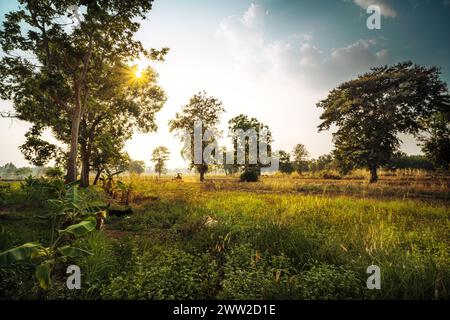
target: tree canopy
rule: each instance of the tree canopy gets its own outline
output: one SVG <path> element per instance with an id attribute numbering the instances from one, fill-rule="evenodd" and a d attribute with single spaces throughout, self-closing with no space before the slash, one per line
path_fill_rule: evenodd
<path id="1" fill-rule="evenodd" d="M 167 171 L 166 164 L 166 163 L 169 159 L 169 157 L 170 153 L 167 147 L 163 146 L 159 146 L 153 150 L 152 155 L 151 161 L 154 163 L 154 169 L 157 174 L 158 172 L 158 176 L 161 177 L 161 174 L 165 173 Z"/>
<path id="2" fill-rule="evenodd" d="M 450 98 L 446 84 L 440 80 L 440 70 L 434 67 L 428 68 L 416 65 L 410 62 L 406 62 L 390 66 L 377 67 L 353 80 L 344 83 L 331 91 L 326 99 L 316 105 L 324 110 L 320 118 L 324 121 L 319 125 L 319 131 L 330 129 L 333 124 L 338 128 L 333 135 L 335 146 L 334 155 L 338 158 L 344 159 L 347 163 L 356 167 L 367 167 L 371 173 L 371 182 L 377 182 L 377 169 L 388 162 L 400 144 L 398 133 L 412 134 L 417 136 L 427 128 L 428 119 L 438 112 L 449 109 Z"/>
<path id="3" fill-rule="evenodd" d="M 0 33 L 0 44 L 5 55 L 0 63 L 0 98 L 13 101 L 16 115 L 19 119 L 31 122 L 33 126 L 27 136 L 27 142 L 22 148 L 27 157 L 41 163 L 55 152 L 55 148 L 41 139 L 40 135 L 44 129 L 50 128 L 55 137 L 69 146 L 67 153 L 67 183 L 77 180 L 77 166 L 80 142 L 86 144 L 82 146 L 83 154 L 84 174 L 88 169 L 89 147 L 87 141 L 101 119 L 116 115 L 122 119 L 131 119 L 132 123 L 147 131 L 154 129 L 152 118 L 165 100 L 163 93 L 155 84 L 156 74 L 150 71 L 146 81 L 139 85 L 135 82 L 123 80 L 136 72 L 129 62 L 142 56 L 160 61 L 167 52 L 167 48 L 160 50 L 145 50 L 140 42 L 132 38 L 140 26 L 136 18 L 144 19 L 152 7 L 152 1 L 146 0 L 117 1 L 61 0 L 39 1 L 35 0 L 19 0 L 20 9 L 7 14 Z M 72 28 L 61 21 L 61 17 L 66 17 L 68 8 L 72 6 L 83 8 L 83 19 L 78 27 Z"/>
<path id="4" fill-rule="evenodd" d="M 204 176 L 208 170 L 208 160 L 204 158 L 203 153 L 207 146 L 216 143 L 219 134 L 217 128 L 220 121 L 221 114 L 225 111 L 222 103 L 219 99 L 207 95 L 206 91 L 201 91 L 193 96 L 190 100 L 188 104 L 182 107 L 181 112 L 175 114 L 175 118 L 169 122 L 169 128 L 170 132 L 177 132 L 184 145 L 182 151 L 182 155 L 185 160 L 189 161 L 190 168 L 195 168 L 200 175 L 200 181 L 204 181 Z M 196 147 L 201 148 L 202 156 L 198 164 L 195 160 L 195 146 L 194 142 L 196 126 L 201 123 L 201 134 L 202 140 L 201 145 Z M 206 131 L 210 133 L 209 136 L 205 136 Z"/>
<path id="5" fill-rule="evenodd" d="M 244 156 L 241 166 L 245 171 L 254 171 L 259 175 L 261 172 L 261 168 L 265 167 L 269 164 L 261 162 L 261 147 L 267 150 L 267 156 L 271 156 L 271 143 L 273 142 L 272 133 L 268 126 L 264 124 L 254 117 L 251 118 L 243 114 L 241 114 L 229 120 L 229 129 L 232 135 L 234 150 L 234 158 L 236 162 L 240 162 L 239 155 L 239 151 L 240 149 Z M 247 133 L 251 135 L 252 131 L 255 135 L 254 142 Z M 245 135 L 240 137 L 240 134 L 244 134 Z"/>

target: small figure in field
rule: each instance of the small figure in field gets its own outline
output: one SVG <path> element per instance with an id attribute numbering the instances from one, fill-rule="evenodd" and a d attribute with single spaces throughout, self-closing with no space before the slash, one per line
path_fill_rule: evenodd
<path id="1" fill-rule="evenodd" d="M 182 181 L 182 174 L 181 173 L 177 173 L 177 175 L 171 180 L 176 181 Z"/>

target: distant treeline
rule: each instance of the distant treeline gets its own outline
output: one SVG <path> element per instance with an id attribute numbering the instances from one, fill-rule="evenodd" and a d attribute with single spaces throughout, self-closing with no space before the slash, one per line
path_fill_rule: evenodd
<path id="1" fill-rule="evenodd" d="M 54 171 L 56 169 L 49 167 L 17 167 L 12 163 L 8 163 L 3 166 L 0 166 L 0 179 L 5 180 L 21 180 L 31 175 L 39 177 L 44 176 L 52 176 L 57 175 L 63 176 L 62 170 L 56 174 Z M 408 169 L 418 169 L 431 171 L 436 170 L 435 166 L 423 155 L 408 155 L 401 152 L 396 154 L 390 162 L 383 167 L 385 170 Z M 301 164 L 301 172 L 317 172 L 331 170 L 341 171 L 338 163 L 331 154 L 321 156 L 316 159 L 306 160 Z M 284 173 L 291 173 L 295 171 L 293 162 L 284 162 L 280 162 L 280 171 Z M 170 173 L 175 172 L 190 172 L 186 169 L 179 168 L 174 170 L 170 170 Z"/>
<path id="2" fill-rule="evenodd" d="M 312 172 L 312 173 L 324 171 L 337 171 L 344 175 L 349 172 L 354 168 L 346 168 L 341 165 L 343 164 L 331 154 L 321 156 L 316 159 L 305 160 L 296 166 L 294 161 L 291 161 L 288 153 L 288 157 L 280 158 L 280 167 L 279 171 L 283 173 L 291 173 L 295 171 L 300 173 L 305 172 Z M 439 169 L 434 166 L 432 162 L 422 155 L 408 155 L 402 152 L 397 152 L 389 162 L 382 167 L 382 168 L 386 170 L 409 169 L 418 169 L 432 171 Z"/>

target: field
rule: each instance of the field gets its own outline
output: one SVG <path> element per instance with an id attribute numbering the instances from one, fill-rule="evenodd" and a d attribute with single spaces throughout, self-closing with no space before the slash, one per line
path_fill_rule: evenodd
<path id="1" fill-rule="evenodd" d="M 264 176 L 259 183 L 240 183 L 236 177 L 209 176 L 204 184 L 197 182 L 197 177 L 185 177 L 183 181 L 159 180 L 151 176 L 124 176 L 120 178 L 126 185 L 132 182 L 132 189 L 128 193 L 129 206 L 125 206 L 121 192 L 116 190 L 109 197 L 99 186 L 80 191 L 91 205 L 110 202 L 115 209 L 132 207 L 133 214 L 123 217 L 109 216 L 103 229 L 73 241 L 94 254 L 83 258 L 74 258 L 55 268 L 52 287 L 46 291 L 38 287 L 34 274 L 35 262 L 20 262 L 0 269 L 0 298 L 15 299 L 332 299 L 450 299 L 450 241 L 449 176 L 409 171 L 382 175 L 379 184 L 368 185 L 364 171 L 340 180 L 311 176 Z M 48 243 L 51 230 L 47 222 L 39 217 L 50 210 L 45 192 L 21 187 L 19 183 L 10 183 L 2 192 L 0 251 L 36 240 Z M 65 285 L 65 266 L 76 263 L 82 269 L 82 290 L 68 290 Z M 365 272 L 371 264 L 381 268 L 381 290 L 368 290 L 366 284 L 369 275 Z"/>

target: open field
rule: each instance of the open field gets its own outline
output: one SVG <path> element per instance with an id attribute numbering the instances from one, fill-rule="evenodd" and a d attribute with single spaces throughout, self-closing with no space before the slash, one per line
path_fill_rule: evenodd
<path id="1" fill-rule="evenodd" d="M 146 176 L 120 177 L 124 183 L 134 182 L 129 204 L 134 213 L 126 217 L 109 217 L 104 228 L 76 241 L 95 255 L 66 261 L 79 265 L 83 274 L 82 290 L 68 291 L 64 285 L 64 269 L 53 272 L 54 284 L 50 290 L 39 289 L 34 278 L 34 263 L 20 263 L 1 269 L 0 298 L 145 299 L 449 299 L 450 293 L 450 221 L 448 176 L 436 177 L 417 175 L 384 176 L 377 185 L 369 185 L 362 179 L 330 180 L 316 178 L 277 176 L 264 177 L 259 183 L 239 183 L 235 177 L 210 177 L 203 185 L 190 176 L 179 182 Z M 3 191 L 3 204 L 0 217 L 3 232 L 0 238 L 0 251 L 30 241 L 48 242 L 50 230 L 47 222 L 38 217 L 49 210 L 48 205 L 14 183 L 9 191 Z M 117 192 L 109 199 L 99 186 L 83 191 L 86 201 L 95 204 L 112 201 L 115 208 L 124 207 L 119 202 L 121 195 Z M 368 290 L 366 268 L 374 263 L 381 268 L 381 290 Z"/>

